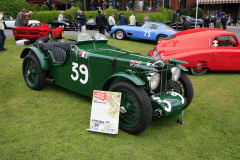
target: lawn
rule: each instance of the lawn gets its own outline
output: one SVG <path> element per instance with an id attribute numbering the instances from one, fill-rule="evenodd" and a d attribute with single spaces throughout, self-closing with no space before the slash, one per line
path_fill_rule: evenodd
<path id="1" fill-rule="evenodd" d="M 91 107 L 91 98 L 86 97 L 66 90 L 53 84 L 47 83 L 45 87 L 42 91 L 34 91 L 27 87 L 22 76 L 22 59 L 18 58 L 25 47 L 16 47 L 13 37 L 7 37 L 5 47 L 9 49 L 4 52 L 0 52 L 0 159 L 68 159 L 130 159 L 175 159 L 240 159 L 240 98 L 239 94 L 240 88 L 240 72 L 210 72 L 203 76 L 194 76 L 187 74 L 193 83 L 194 91 L 194 97 L 192 103 L 184 112 L 184 124 L 180 126 L 177 122 L 181 115 L 171 119 L 161 119 L 154 117 L 150 126 L 141 134 L 135 137 L 120 130 L 118 135 L 110 135 L 85 131 L 89 128 Z M 152 42 L 133 40 L 119 41 L 111 38 L 108 43 L 112 45 L 115 42 L 116 47 L 144 54 L 156 45 Z"/>

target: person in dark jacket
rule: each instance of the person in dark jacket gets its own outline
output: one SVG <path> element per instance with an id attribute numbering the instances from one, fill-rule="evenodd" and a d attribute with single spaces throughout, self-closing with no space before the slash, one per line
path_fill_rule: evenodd
<path id="1" fill-rule="evenodd" d="M 105 28 L 107 25 L 107 20 L 105 16 L 101 14 L 101 11 L 97 12 L 100 14 L 96 17 L 96 23 L 99 30 L 99 34 L 100 33 L 104 35 L 105 35 Z"/>
<path id="2" fill-rule="evenodd" d="M 79 12 L 75 14 L 76 22 L 76 27 L 75 31 L 79 30 L 78 29 L 78 24 L 80 24 L 80 33 L 82 30 L 82 26 L 86 25 L 86 18 L 82 11 L 80 10 L 77 11 Z"/>
<path id="3" fill-rule="evenodd" d="M 91 10 L 94 11 L 95 11 L 96 7 L 96 2 L 93 0 L 92 0 L 90 6 Z"/>
<path id="4" fill-rule="evenodd" d="M 122 17 L 121 12 L 118 12 L 119 20 L 119 24 L 117 25 L 121 25 L 121 21 Z"/>
<path id="5" fill-rule="evenodd" d="M 69 12 L 67 12 L 66 19 L 68 19 L 70 22 L 72 18 L 71 14 L 69 14 Z"/>
<path id="6" fill-rule="evenodd" d="M 209 17 L 211 16 L 206 15 L 206 18 L 203 19 L 203 24 L 204 22 L 203 26 L 207 28 L 209 28 L 210 18 Z"/>
<path id="7" fill-rule="evenodd" d="M 225 31 L 227 27 L 226 28 L 227 22 L 226 14 L 225 16 L 224 14 L 222 18 L 221 19 L 222 27 Z"/>
<path id="8" fill-rule="evenodd" d="M 191 29 L 191 27 L 190 23 L 186 20 L 186 16 L 182 15 L 180 18 L 180 20 L 182 23 L 181 31 L 189 29 Z"/>
<path id="9" fill-rule="evenodd" d="M 123 25 L 128 25 L 128 21 L 126 17 L 125 18 L 124 13 L 122 13 L 122 17 L 120 21 L 120 24 Z"/>

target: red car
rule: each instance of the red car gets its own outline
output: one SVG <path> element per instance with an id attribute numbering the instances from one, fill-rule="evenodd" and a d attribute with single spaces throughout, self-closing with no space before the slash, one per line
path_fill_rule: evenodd
<path id="1" fill-rule="evenodd" d="M 55 29 L 53 29 L 50 25 L 50 27 L 47 25 L 43 23 L 34 23 L 24 27 L 18 27 L 14 29 L 13 30 L 13 34 L 16 40 L 20 39 L 37 40 L 37 39 L 42 37 L 47 36 L 55 38 L 63 38 L 64 36 L 63 28 L 59 27 Z"/>
<path id="2" fill-rule="evenodd" d="M 183 64 L 183 66 L 188 67 L 193 75 L 201 75 L 205 74 L 208 70 L 213 71 L 240 71 L 240 45 L 238 40 L 236 36 L 231 32 L 226 30 L 210 28 L 200 28 L 196 29 L 192 29 L 176 33 L 162 40 L 157 44 L 155 48 L 149 51 L 148 56 L 155 56 L 159 55 L 164 54 L 163 60 L 169 60 L 170 58 L 174 58 L 186 61 L 189 64 Z"/>

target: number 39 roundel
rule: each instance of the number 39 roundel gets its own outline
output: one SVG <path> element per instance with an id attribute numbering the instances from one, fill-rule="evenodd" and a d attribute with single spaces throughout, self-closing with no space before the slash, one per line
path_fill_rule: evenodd
<path id="1" fill-rule="evenodd" d="M 88 69 L 86 65 L 82 64 L 79 66 L 78 63 L 72 62 L 72 71 L 75 73 L 75 77 L 74 74 L 71 74 L 71 78 L 75 81 L 77 81 L 79 78 L 79 73 L 77 69 L 78 67 L 80 72 L 80 73 L 84 75 L 85 77 L 84 79 L 80 78 L 80 82 L 83 84 L 86 84 L 88 81 Z"/>

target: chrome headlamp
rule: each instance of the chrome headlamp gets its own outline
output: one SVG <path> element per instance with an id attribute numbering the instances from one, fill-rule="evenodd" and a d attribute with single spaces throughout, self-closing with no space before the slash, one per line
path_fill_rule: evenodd
<path id="1" fill-rule="evenodd" d="M 152 52 L 152 56 L 155 57 L 157 56 L 158 52 L 157 46 L 156 48 L 155 46 Z"/>
<path id="2" fill-rule="evenodd" d="M 148 77 L 150 89 L 153 90 L 154 90 L 158 87 L 160 80 L 160 74 L 155 72 L 156 73 L 151 73 L 149 77 Z"/>
<path id="3" fill-rule="evenodd" d="M 171 70 L 172 76 L 171 80 L 174 81 L 178 81 L 178 80 L 180 77 L 181 73 L 181 69 L 178 67 L 173 67 Z"/>

